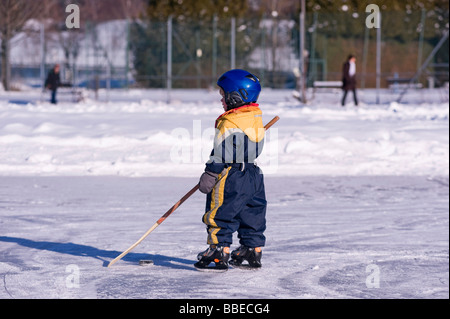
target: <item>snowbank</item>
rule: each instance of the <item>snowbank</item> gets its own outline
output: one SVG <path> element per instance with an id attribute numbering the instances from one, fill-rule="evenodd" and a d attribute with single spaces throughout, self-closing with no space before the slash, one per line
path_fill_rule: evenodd
<path id="1" fill-rule="evenodd" d="M 87 99 L 84 103 L 75 104 L 68 101 L 55 105 L 37 101 L 32 93 L 21 95 L 21 99 L 33 102 L 25 105 L 10 103 L 0 100 L 0 175 L 43 175 L 47 176 L 70 175 L 169 176 L 191 177 L 200 175 L 211 148 L 214 122 L 222 110 L 216 92 L 196 92 L 186 91 L 173 94 L 171 103 L 165 102 L 165 91 L 136 91 L 111 94 L 109 103 Z M 259 160 L 259 164 L 266 174 L 278 176 L 331 175 L 361 176 L 359 175 L 448 175 L 449 165 L 449 109 L 447 103 L 432 103 L 368 105 L 340 107 L 333 98 L 325 98 L 307 106 L 301 106 L 284 91 L 271 91 L 261 97 L 261 106 L 264 112 L 264 122 L 268 122 L 274 115 L 280 115 L 281 121 L 268 132 L 264 154 Z"/>

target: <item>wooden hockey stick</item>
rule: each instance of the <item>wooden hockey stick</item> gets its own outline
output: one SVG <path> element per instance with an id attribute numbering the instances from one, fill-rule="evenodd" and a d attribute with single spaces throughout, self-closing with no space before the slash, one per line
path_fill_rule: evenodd
<path id="1" fill-rule="evenodd" d="M 152 232 L 168 217 L 183 203 L 196 192 L 199 188 L 199 184 L 194 187 L 176 203 L 149 229 L 141 238 L 121 254 L 110 262 L 107 267 L 111 267 L 115 263 L 121 259 L 137 246 Z M 279 120 L 278 116 L 275 117 L 264 127 L 266 131 Z"/>
<path id="2" fill-rule="evenodd" d="M 264 130 L 267 130 L 272 126 L 280 119 L 279 116 L 275 116 L 270 122 L 266 124 L 264 128 L 266 129 Z"/>

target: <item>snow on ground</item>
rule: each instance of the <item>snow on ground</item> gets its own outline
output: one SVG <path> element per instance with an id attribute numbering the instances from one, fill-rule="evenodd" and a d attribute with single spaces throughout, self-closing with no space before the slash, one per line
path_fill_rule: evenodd
<path id="1" fill-rule="evenodd" d="M 191 93 L 185 90 L 173 95 L 174 102 L 168 104 L 162 99 L 166 98 L 162 91 L 155 91 L 153 95 L 138 90 L 124 93 L 126 100 L 106 103 L 89 100 L 84 103 L 76 104 L 64 102 L 55 106 L 45 103 L 39 103 L 25 105 L 0 102 L 0 175 L 86 175 L 155 176 L 198 176 L 211 150 L 214 122 L 221 111 L 218 92 L 198 91 Z M 378 105 L 363 104 L 359 109 L 350 105 L 344 109 L 337 106 L 338 96 L 303 107 L 294 102 L 288 91 L 269 91 L 261 100 L 265 123 L 278 114 L 282 120 L 268 134 L 266 147 L 260 162 L 266 174 L 289 175 L 448 175 L 448 103 L 418 104 L 401 104 L 393 103 Z M 188 102 L 179 101 L 183 93 Z"/>
<path id="2" fill-rule="evenodd" d="M 449 298 L 449 227 L 448 220 L 449 198 L 449 129 L 448 104 L 434 93 L 434 99 L 426 103 L 422 95 L 408 95 L 406 104 L 388 102 L 389 92 L 384 92 L 382 105 L 373 105 L 373 91 L 360 92 L 363 103 L 359 108 L 338 106 L 339 94 L 321 95 L 307 106 L 300 106 L 287 91 L 267 91 L 260 97 L 266 123 L 276 114 L 282 118 L 268 133 L 264 157 L 258 162 L 265 174 L 268 209 L 267 245 L 263 251 L 263 270 L 249 272 L 233 269 L 221 275 L 198 273 L 192 266 L 198 252 L 205 249 L 206 234 L 201 219 L 205 196 L 197 192 L 134 250 L 111 268 L 105 268 L 108 263 L 138 239 L 147 229 L 197 182 L 210 150 L 214 121 L 221 112 L 217 91 L 173 91 L 168 104 L 166 92 L 132 90 L 103 93 L 99 102 L 88 96 L 85 102 L 75 104 L 61 92 L 61 103 L 56 106 L 43 102 L 39 92 L 0 94 L 0 284 L 0 298 Z M 155 260 L 153 266 L 142 267 L 136 264 L 143 258 Z"/>

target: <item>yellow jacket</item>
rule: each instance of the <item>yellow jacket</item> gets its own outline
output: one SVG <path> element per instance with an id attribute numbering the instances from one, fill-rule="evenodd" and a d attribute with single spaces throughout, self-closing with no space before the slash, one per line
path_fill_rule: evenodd
<path id="1" fill-rule="evenodd" d="M 207 164 L 207 170 L 211 171 L 215 173 L 219 173 L 230 164 L 237 163 L 251 163 L 259 156 L 262 151 L 264 142 L 265 131 L 262 119 L 262 112 L 257 104 L 253 103 L 226 112 L 219 117 L 216 121 L 216 131 L 214 141 L 214 149 Z"/>
<path id="2" fill-rule="evenodd" d="M 237 131 L 244 132 L 252 142 L 260 142 L 264 139 L 265 131 L 262 119 L 262 112 L 257 104 L 251 104 L 228 111 L 220 116 L 216 121 L 216 128 L 218 131 L 215 138 L 224 139 L 229 135 Z"/>

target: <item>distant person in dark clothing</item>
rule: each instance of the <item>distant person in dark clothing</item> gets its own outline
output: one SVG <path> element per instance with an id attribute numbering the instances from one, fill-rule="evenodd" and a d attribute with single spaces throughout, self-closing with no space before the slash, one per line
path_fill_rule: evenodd
<path id="1" fill-rule="evenodd" d="M 344 63 L 343 68 L 343 73 L 342 77 L 344 94 L 341 102 L 342 106 L 345 106 L 345 103 L 348 91 L 352 91 L 355 105 L 357 107 L 358 103 L 356 92 L 356 59 L 353 55 L 349 55 L 349 56 L 346 62 Z"/>
<path id="2" fill-rule="evenodd" d="M 48 75 L 45 83 L 45 87 L 49 89 L 51 92 L 51 103 L 56 104 L 57 104 L 56 96 L 57 90 L 61 83 L 60 78 L 60 73 L 59 75 L 60 69 L 60 67 L 57 63 L 51 71 L 50 71 Z"/>

